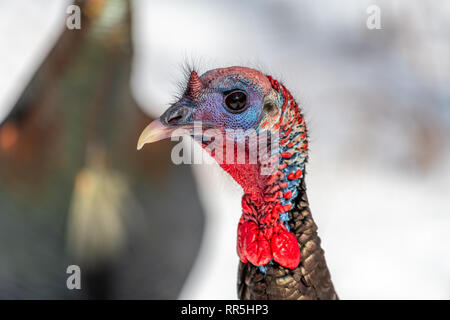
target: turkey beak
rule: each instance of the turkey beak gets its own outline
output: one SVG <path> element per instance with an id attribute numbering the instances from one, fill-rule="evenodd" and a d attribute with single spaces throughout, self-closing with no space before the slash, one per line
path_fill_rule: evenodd
<path id="1" fill-rule="evenodd" d="M 153 121 L 144 129 L 139 138 L 137 146 L 137 150 L 141 150 L 145 144 L 154 142 L 171 137 L 183 136 L 190 133 L 185 130 L 192 130 L 194 125 L 189 119 L 190 109 L 186 106 L 176 104 L 169 108 L 160 118 Z M 183 130 L 176 130 L 178 129 L 185 129 Z"/>
<path id="2" fill-rule="evenodd" d="M 170 136 L 170 132 L 169 128 L 168 128 L 161 123 L 160 119 L 155 119 L 157 120 L 152 121 L 143 131 L 140 136 L 138 141 L 137 148 L 139 150 L 141 150 L 146 143 L 150 143 L 164 139 Z"/>

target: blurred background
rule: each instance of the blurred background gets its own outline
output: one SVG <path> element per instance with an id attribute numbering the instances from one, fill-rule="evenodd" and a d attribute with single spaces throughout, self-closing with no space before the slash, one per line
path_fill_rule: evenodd
<path id="1" fill-rule="evenodd" d="M 0 299 L 42 298 L 47 299 L 235 299 L 238 258 L 235 251 L 237 223 L 241 212 L 239 187 L 214 164 L 174 165 L 169 157 L 174 142 L 162 141 L 136 152 L 137 137 L 145 125 L 167 108 L 178 88 L 176 84 L 184 79 L 181 64 L 192 61 L 202 72 L 212 68 L 239 65 L 257 68 L 283 82 L 305 111 L 311 138 L 307 182 L 312 213 L 316 221 L 336 290 L 342 299 L 450 299 L 450 130 L 450 3 L 446 1 L 398 0 L 353 0 L 211 1 L 95 0 L 74 2 L 81 7 L 81 29 L 69 30 L 66 26 L 68 0 L 0 0 Z M 82 290 L 68 290 L 66 268 L 75 263 L 82 269 Z M 365 23 L 374 11 L 366 12 L 372 4 L 379 7 L 381 29 L 369 29 Z"/>

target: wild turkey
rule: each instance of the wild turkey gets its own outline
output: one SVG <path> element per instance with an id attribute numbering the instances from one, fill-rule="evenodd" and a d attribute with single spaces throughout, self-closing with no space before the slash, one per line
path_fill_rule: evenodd
<path id="1" fill-rule="evenodd" d="M 195 70 L 191 72 L 185 92 L 163 115 L 145 128 L 138 141 L 138 150 L 145 144 L 169 137 L 189 134 L 202 145 L 219 164 L 243 188 L 242 213 L 238 226 L 237 239 L 237 252 L 240 259 L 238 282 L 238 295 L 240 299 L 338 299 L 331 280 L 317 233 L 317 227 L 312 218 L 306 193 L 305 180 L 305 167 L 308 157 L 308 137 L 304 118 L 299 107 L 286 87 L 273 78 L 253 69 L 236 66 L 211 70 L 199 77 Z M 252 162 L 252 148 L 251 131 L 256 134 L 257 141 L 268 145 L 266 156 L 257 152 L 256 160 Z M 244 152 L 245 163 L 237 161 L 239 156 L 234 154 L 235 148 Z M 210 133 L 212 129 L 226 137 L 217 145 L 218 135 Z M 244 131 L 249 134 L 230 136 L 231 130 Z M 226 158 L 227 147 L 233 149 L 233 158 Z M 199 136 L 197 127 L 198 121 L 202 126 Z M 268 171 L 272 165 L 276 165 L 272 171 Z M 233 141 L 232 146 L 224 141 Z"/>

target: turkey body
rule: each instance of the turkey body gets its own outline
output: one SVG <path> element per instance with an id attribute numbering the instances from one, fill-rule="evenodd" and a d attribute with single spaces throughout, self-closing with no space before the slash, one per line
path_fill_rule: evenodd
<path id="1" fill-rule="evenodd" d="M 239 263 L 238 278 L 238 298 L 244 300 L 337 300 L 338 298 L 331 280 L 331 277 L 325 260 L 324 251 L 321 247 L 321 241 L 317 232 L 317 227 L 312 217 L 306 193 L 306 188 L 304 179 L 299 187 L 299 191 L 294 209 L 289 213 L 290 219 L 289 225 L 291 231 L 297 239 L 300 247 L 301 258 L 299 266 L 294 269 L 289 269 L 282 266 L 275 262 L 267 265 L 264 273 L 260 268 L 255 266 L 250 263 Z"/>

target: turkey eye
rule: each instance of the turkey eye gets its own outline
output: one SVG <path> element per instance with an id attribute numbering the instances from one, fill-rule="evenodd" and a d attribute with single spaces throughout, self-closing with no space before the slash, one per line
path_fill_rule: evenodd
<path id="1" fill-rule="evenodd" d="M 247 103 L 247 96 L 245 92 L 241 91 L 234 91 L 225 96 L 225 103 L 228 109 L 233 112 L 237 112 L 241 111 L 246 107 Z"/>

